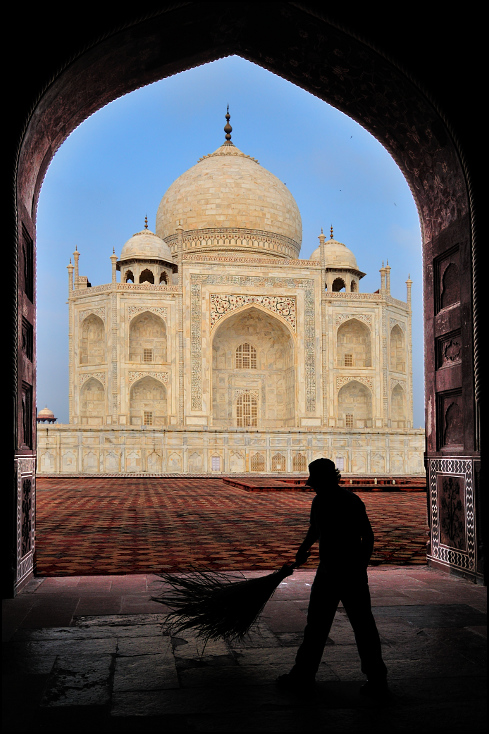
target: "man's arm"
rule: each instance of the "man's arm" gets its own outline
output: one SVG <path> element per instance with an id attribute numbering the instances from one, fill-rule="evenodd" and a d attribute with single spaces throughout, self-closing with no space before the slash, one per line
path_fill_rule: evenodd
<path id="1" fill-rule="evenodd" d="M 311 524 L 304 540 L 298 550 L 295 557 L 295 561 L 298 566 L 302 565 L 306 562 L 308 558 L 310 553 L 310 549 L 314 543 L 318 540 L 319 536 L 319 532 L 317 528 L 312 525 Z"/>

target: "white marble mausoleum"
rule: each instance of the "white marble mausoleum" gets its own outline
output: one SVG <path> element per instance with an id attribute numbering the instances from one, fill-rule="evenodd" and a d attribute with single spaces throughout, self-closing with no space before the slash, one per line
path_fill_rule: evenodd
<path id="1" fill-rule="evenodd" d="M 390 266 L 380 268 L 380 288 L 374 293 L 361 293 L 362 272 L 352 251 L 332 236 L 319 235 L 319 245 L 309 259 L 300 259 L 302 224 L 297 204 L 285 185 L 232 143 L 228 115 L 225 142 L 178 178 L 165 193 L 157 210 L 155 234 L 146 227 L 126 241 L 119 255 L 111 254 L 111 282 L 93 287 L 79 271 L 79 251 L 69 266 L 69 424 L 38 423 L 38 470 L 39 474 L 120 473 L 304 473 L 309 462 L 323 455 L 334 460 L 345 474 L 423 474 L 424 430 L 413 428 L 411 310 L 411 281 L 408 276 L 405 302 L 390 295 Z"/>

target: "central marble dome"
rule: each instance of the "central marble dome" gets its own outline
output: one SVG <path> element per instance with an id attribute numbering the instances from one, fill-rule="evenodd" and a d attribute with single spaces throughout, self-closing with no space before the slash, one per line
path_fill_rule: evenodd
<path id="1" fill-rule="evenodd" d="M 251 255 L 298 258 L 302 239 L 302 224 L 299 209 L 291 193 L 279 179 L 261 166 L 256 160 L 240 151 L 231 141 L 229 132 L 227 139 L 215 152 L 200 159 L 198 163 L 183 174 L 171 185 L 161 200 L 156 217 L 156 234 L 169 245 L 175 255 L 179 245 L 183 251 L 241 253 L 247 257 Z M 229 123 L 224 130 L 231 130 Z"/>

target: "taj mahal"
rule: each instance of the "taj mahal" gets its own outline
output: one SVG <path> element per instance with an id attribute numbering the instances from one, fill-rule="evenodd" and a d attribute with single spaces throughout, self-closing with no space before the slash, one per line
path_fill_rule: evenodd
<path id="1" fill-rule="evenodd" d="M 142 474 L 305 473 L 308 463 L 321 456 L 330 457 L 345 474 L 423 474 L 424 430 L 413 428 L 412 382 L 411 279 L 406 280 L 406 302 L 391 296 L 389 266 L 382 264 L 377 292 L 361 293 L 362 272 L 352 251 L 346 245 L 320 231 L 319 244 L 309 259 L 300 259 L 302 228 L 300 210 L 286 185 L 232 143 L 229 111 L 222 145 L 176 179 L 163 196 L 157 210 L 155 234 L 146 225 L 123 245 L 119 256 L 111 253 L 111 282 L 94 286 L 81 274 L 78 249 L 68 267 L 69 349 L 69 424 L 52 423 L 46 410 L 38 423 L 38 474 Z"/>

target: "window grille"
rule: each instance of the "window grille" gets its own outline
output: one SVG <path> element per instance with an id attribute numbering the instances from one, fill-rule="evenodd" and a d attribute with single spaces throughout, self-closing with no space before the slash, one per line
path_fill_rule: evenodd
<path id="1" fill-rule="evenodd" d="M 307 471 L 307 460 L 305 455 L 298 453 L 293 458 L 293 471 Z"/>
<path id="2" fill-rule="evenodd" d="M 344 365 L 347 366 L 353 366 L 353 355 L 351 354 L 345 354 L 344 357 Z"/>
<path id="3" fill-rule="evenodd" d="M 265 472 L 265 458 L 262 454 L 256 453 L 251 458 L 251 471 L 256 472 Z"/>
<path id="4" fill-rule="evenodd" d="M 243 393 L 238 397 L 237 404 L 237 427 L 250 427 L 257 426 L 257 398 L 248 391 Z"/>
<path id="5" fill-rule="evenodd" d="M 272 471 L 279 472 L 286 470 L 286 459 L 284 455 L 280 454 L 276 454 L 272 456 Z"/>
<path id="6" fill-rule="evenodd" d="M 353 428 L 353 414 L 346 414 L 345 418 L 346 422 L 346 427 L 349 428 Z"/>
<path id="7" fill-rule="evenodd" d="M 144 411 L 143 422 L 144 425 L 153 425 L 153 413 L 149 411 Z"/>
<path id="8" fill-rule="evenodd" d="M 248 343 L 245 343 L 238 346 L 236 350 L 236 369 L 256 369 L 257 367 L 256 349 Z"/>
<path id="9" fill-rule="evenodd" d="M 146 362 L 152 362 L 153 360 L 153 350 L 151 349 L 144 348 L 143 353 L 143 361 Z"/>

